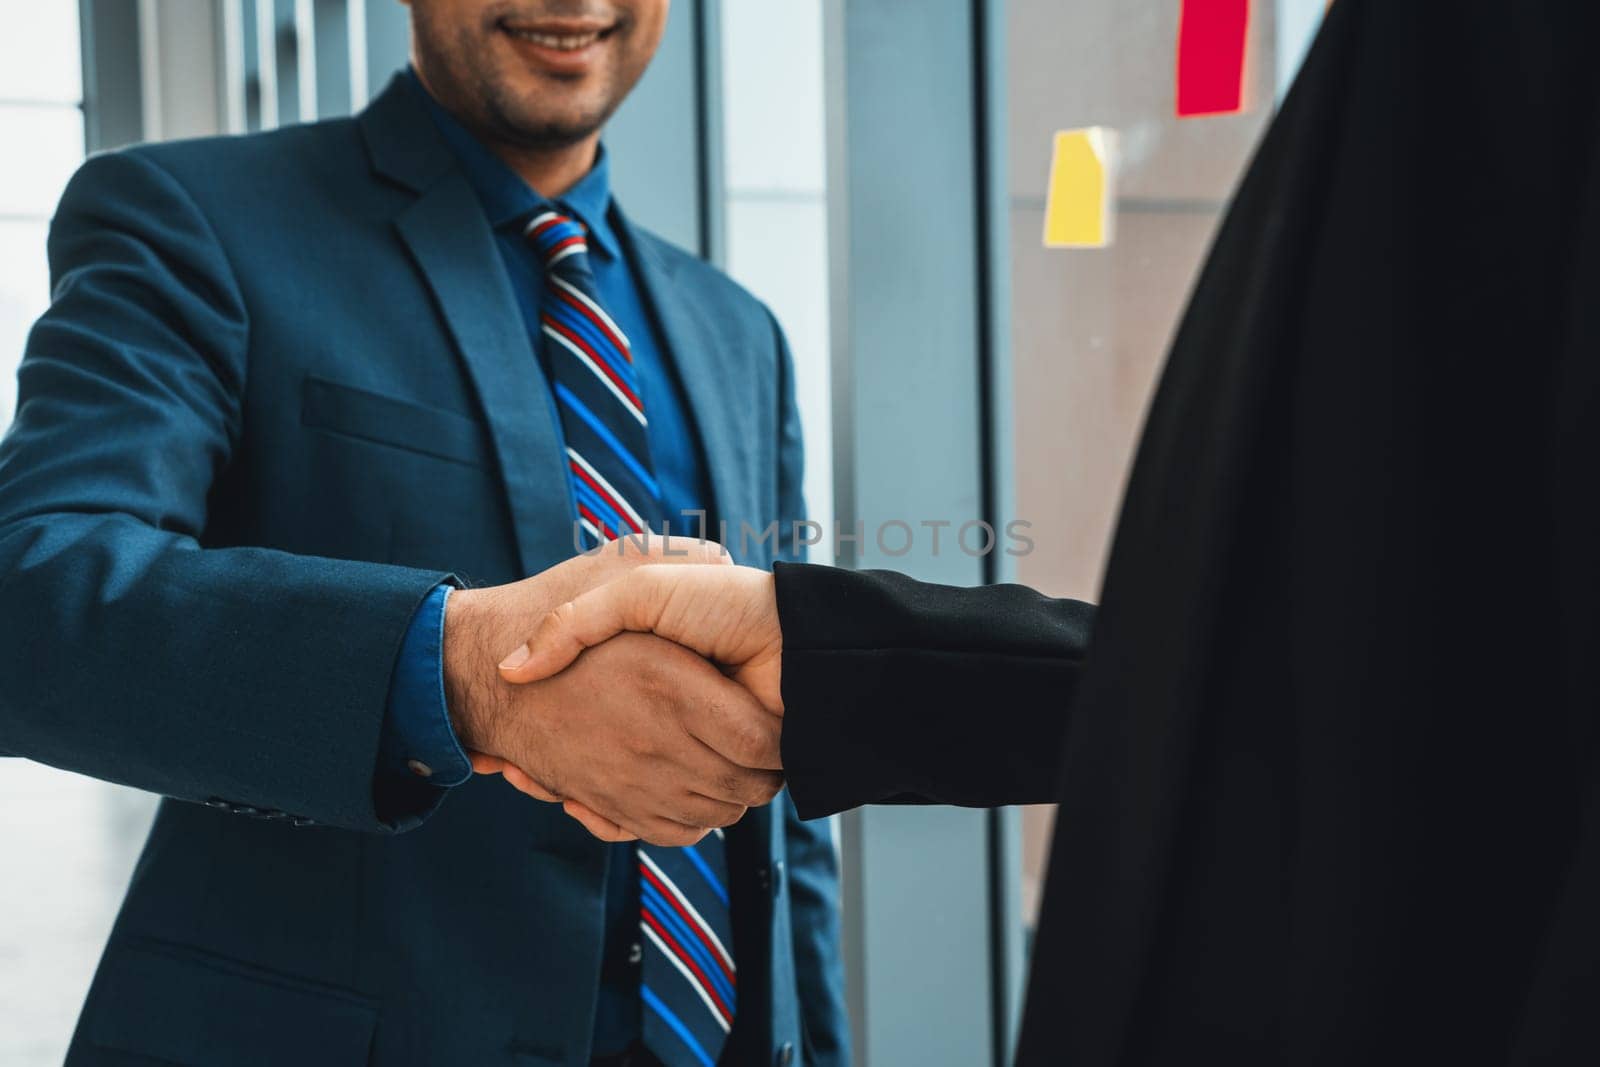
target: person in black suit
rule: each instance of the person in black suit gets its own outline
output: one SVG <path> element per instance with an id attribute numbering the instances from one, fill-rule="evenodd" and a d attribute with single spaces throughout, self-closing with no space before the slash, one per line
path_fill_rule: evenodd
<path id="1" fill-rule="evenodd" d="M 1600 358 L 1600 68 L 1592 57 L 1600 16 L 1592 5 L 1339 1 L 1240 189 L 1177 338 L 1131 474 L 1099 610 L 1014 587 L 956 589 L 814 567 L 644 569 L 558 609 L 506 673 L 514 682 L 542 676 L 619 629 L 650 630 L 701 651 L 785 717 L 781 749 L 789 788 L 807 818 L 866 803 L 915 800 L 977 805 L 1054 801 L 1061 805 L 1017 1060 L 1028 1065 L 1600 1064 Z M 567 809 L 602 837 L 618 831 L 572 803 Z"/>

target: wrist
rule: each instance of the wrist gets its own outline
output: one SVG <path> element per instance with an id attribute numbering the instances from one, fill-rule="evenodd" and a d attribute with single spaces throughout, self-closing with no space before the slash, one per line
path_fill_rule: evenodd
<path id="1" fill-rule="evenodd" d="M 492 652 L 496 629 L 493 623 L 495 589 L 459 590 L 451 596 L 445 618 L 442 653 L 446 709 L 457 737 L 464 748 L 490 755 L 501 755 L 496 739 L 503 701 Z"/>
<path id="2" fill-rule="evenodd" d="M 444 625 L 443 656 L 446 704 L 454 730 L 463 747 L 492 756 L 508 757 L 501 736 L 509 720 L 513 696 L 510 685 L 501 678 L 497 664 L 519 643 L 527 640 L 551 610 L 577 593 L 570 583 L 552 582 L 548 573 L 500 586 L 456 591 L 450 598 Z"/>

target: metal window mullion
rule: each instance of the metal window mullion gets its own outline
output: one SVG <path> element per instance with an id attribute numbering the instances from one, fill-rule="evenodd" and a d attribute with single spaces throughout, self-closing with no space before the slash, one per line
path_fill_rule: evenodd
<path id="1" fill-rule="evenodd" d="M 138 0 L 137 8 L 142 130 L 144 140 L 160 140 L 163 132 L 161 79 L 160 18 L 157 0 Z"/>
<path id="2" fill-rule="evenodd" d="M 255 6 L 260 125 L 263 130 L 275 129 L 279 124 L 279 107 L 277 77 L 276 37 L 276 17 L 275 4 L 270 0 L 257 0 Z"/>
<path id="3" fill-rule="evenodd" d="M 368 50 L 365 0 L 346 0 L 346 7 L 350 93 L 350 110 L 354 113 L 364 108 L 368 101 Z"/>
<path id="4" fill-rule="evenodd" d="M 247 105 L 246 60 L 244 52 L 243 0 L 221 0 L 221 38 L 223 109 L 227 132 L 235 134 L 244 133 L 247 128 Z"/>
<path id="5" fill-rule="evenodd" d="M 295 0 L 294 13 L 294 30 L 296 38 L 296 56 L 299 117 L 302 122 L 312 122 L 319 118 L 317 88 L 315 17 L 313 0 Z"/>

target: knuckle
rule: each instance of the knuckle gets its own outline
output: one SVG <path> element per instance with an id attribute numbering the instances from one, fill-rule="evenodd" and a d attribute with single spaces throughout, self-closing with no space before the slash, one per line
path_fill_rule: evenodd
<path id="1" fill-rule="evenodd" d="M 684 810 L 676 817 L 676 821 L 692 827 L 725 827 L 737 822 L 742 818 L 746 808 L 742 805 L 706 800 Z"/>
<path id="2" fill-rule="evenodd" d="M 658 660 L 653 657 L 637 657 L 633 668 L 635 682 L 643 693 L 659 701 L 666 701 L 670 695 L 670 686 L 666 673 Z"/>
<path id="3" fill-rule="evenodd" d="M 760 806 L 769 803 L 781 789 L 781 784 L 776 778 L 751 778 L 746 796 L 746 803 L 750 806 Z"/>
<path id="4" fill-rule="evenodd" d="M 547 624 L 559 630 L 572 630 L 577 620 L 577 608 L 575 603 L 569 600 L 557 606 L 549 615 Z"/>
<path id="5" fill-rule="evenodd" d="M 738 728 L 734 740 L 739 762 L 752 766 L 758 766 L 768 758 L 769 739 L 766 732 L 753 724 L 745 724 Z"/>

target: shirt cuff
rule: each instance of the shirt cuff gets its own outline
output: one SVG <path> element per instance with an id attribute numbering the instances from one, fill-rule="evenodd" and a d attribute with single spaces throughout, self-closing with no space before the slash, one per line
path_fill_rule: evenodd
<path id="1" fill-rule="evenodd" d="M 424 800 L 423 807 L 431 810 L 444 790 L 465 782 L 472 774 L 471 765 L 451 725 L 444 692 L 443 635 L 450 586 L 442 584 L 429 593 L 415 613 L 402 642 L 390 685 L 375 786 L 380 808 L 415 808 L 418 800 Z M 417 786 L 429 786 L 432 796 L 418 797 Z M 412 823 L 402 813 L 394 821 Z"/>

